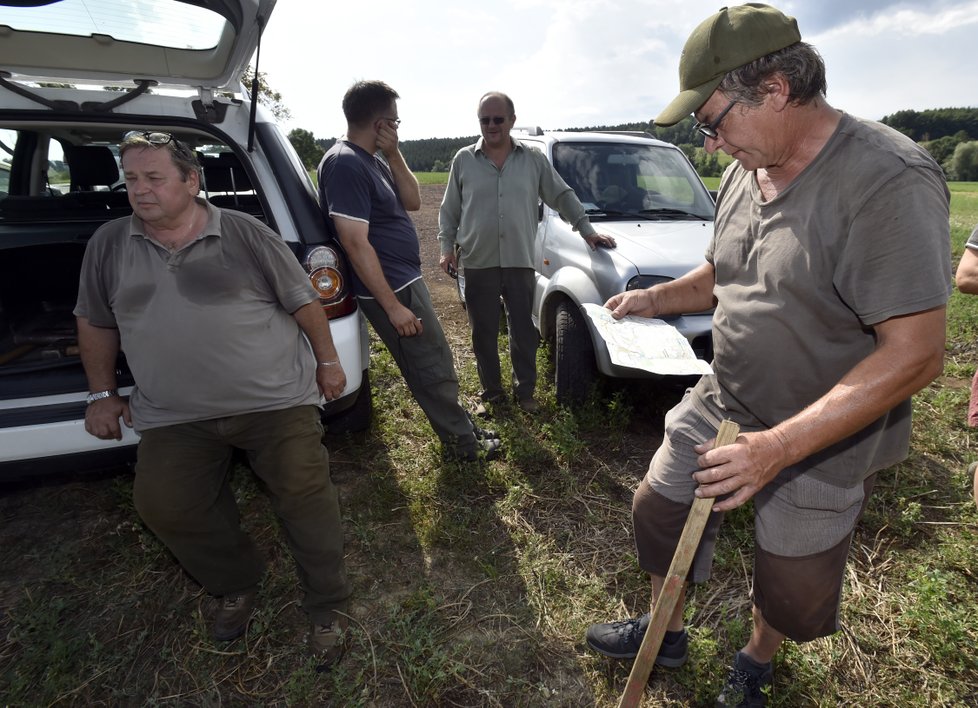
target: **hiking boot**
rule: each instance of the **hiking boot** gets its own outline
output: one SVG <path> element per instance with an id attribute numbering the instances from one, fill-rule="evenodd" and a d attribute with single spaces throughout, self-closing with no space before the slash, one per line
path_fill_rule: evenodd
<path id="1" fill-rule="evenodd" d="M 309 650 L 318 660 L 316 671 L 320 673 L 329 671 L 342 657 L 345 650 L 348 620 L 345 616 L 335 613 L 326 624 L 311 623 L 308 639 Z"/>
<path id="2" fill-rule="evenodd" d="M 715 708 L 763 708 L 766 704 L 773 678 L 772 666 L 770 662 L 763 664 L 757 663 L 743 652 L 739 651 L 736 655 L 734 663 L 727 677 L 725 685 L 716 701 Z"/>
<path id="3" fill-rule="evenodd" d="M 590 626 L 586 634 L 586 643 L 593 650 L 605 656 L 618 659 L 634 659 L 637 655 L 651 618 L 651 614 L 647 613 L 641 617 Z M 672 668 L 678 668 L 686 662 L 688 657 L 688 633 L 684 630 L 674 632 L 666 632 L 655 661 L 656 665 Z"/>
<path id="4" fill-rule="evenodd" d="M 212 630 L 213 640 L 225 642 L 236 639 L 244 634 L 254 610 L 257 591 L 253 589 L 236 594 L 226 595 L 220 598 L 218 608 L 215 614 Z"/>
<path id="5" fill-rule="evenodd" d="M 533 397 L 520 399 L 518 402 L 518 406 L 525 412 L 532 414 L 539 412 L 539 405 Z"/>

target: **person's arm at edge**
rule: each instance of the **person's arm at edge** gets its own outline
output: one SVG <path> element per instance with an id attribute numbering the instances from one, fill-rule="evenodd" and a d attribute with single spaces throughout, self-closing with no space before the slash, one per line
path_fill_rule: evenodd
<path id="1" fill-rule="evenodd" d="M 966 247 L 955 274 L 955 284 L 959 291 L 966 294 L 978 294 L 978 252 L 972 248 Z"/>
<path id="2" fill-rule="evenodd" d="M 859 431 L 926 386 L 942 373 L 946 331 L 946 307 L 941 307 L 889 319 L 874 326 L 878 341 L 875 350 L 852 369 L 824 395 L 796 415 L 766 431 L 741 435 L 735 444 L 712 450 L 713 440 L 698 447 L 700 471 L 692 475 L 700 485 L 696 496 L 713 497 L 733 492 L 733 497 L 714 504 L 715 511 L 730 510 L 746 502 L 783 469 Z"/>
<path id="3" fill-rule="evenodd" d="M 375 251 L 368 241 L 369 223 L 333 216 L 333 221 L 340 241 L 357 275 L 387 315 L 391 324 L 400 336 L 415 336 L 423 331 L 422 322 L 416 318 L 412 311 L 400 303 L 385 277 Z"/>
<path id="4" fill-rule="evenodd" d="M 79 352 L 86 375 L 90 391 L 95 392 L 118 389 L 115 371 L 117 357 L 120 349 L 120 337 L 117 329 L 92 325 L 86 317 L 77 317 Z M 86 407 L 85 428 L 88 433 L 100 439 L 111 439 L 122 440 L 122 430 L 119 422 L 120 416 L 127 427 L 133 427 L 128 401 L 117 395 L 95 401 Z"/>
<path id="5" fill-rule="evenodd" d="M 327 401 L 338 398 L 342 393 L 346 385 L 346 377 L 332 339 L 328 320 L 318 300 L 314 300 L 294 311 L 292 315 L 310 343 L 316 360 L 316 378 L 319 391 Z"/>
<path id="6" fill-rule="evenodd" d="M 717 304 L 713 294 L 715 283 L 715 270 L 711 263 L 706 262 L 675 280 L 645 289 L 629 291 L 615 295 L 603 305 L 612 311 L 612 316 L 617 319 L 630 315 L 652 318 L 664 315 L 676 315 L 689 312 L 699 312 L 711 309 Z"/>

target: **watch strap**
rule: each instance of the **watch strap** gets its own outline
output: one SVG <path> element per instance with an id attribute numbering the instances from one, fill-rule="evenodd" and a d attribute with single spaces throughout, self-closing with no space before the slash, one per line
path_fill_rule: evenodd
<path id="1" fill-rule="evenodd" d="M 118 395 L 116 389 L 110 389 L 92 393 L 89 393 L 86 399 L 86 403 L 90 404 L 98 400 Z"/>

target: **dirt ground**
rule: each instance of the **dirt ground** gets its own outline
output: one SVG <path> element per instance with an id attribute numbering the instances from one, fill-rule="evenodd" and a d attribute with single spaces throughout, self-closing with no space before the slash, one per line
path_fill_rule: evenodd
<path id="1" fill-rule="evenodd" d="M 154 568 L 153 584 L 165 583 L 158 597 L 172 603 L 165 608 L 149 608 L 142 613 L 159 621 L 186 622 L 185 609 L 173 616 L 173 606 L 197 601 L 201 592 L 165 558 L 152 557 L 160 551 L 141 526 L 133 522 L 128 473 L 116 476 L 51 478 L 27 484 L 0 486 L 0 678 L 15 664 L 24 646 L 12 637 L 12 609 L 23 615 L 24 605 L 38 589 L 86 596 L 86 612 L 113 615 L 107 608 L 121 599 L 105 595 L 120 592 L 120 588 L 95 588 L 85 579 L 93 569 L 119 566 L 118 576 L 127 582 L 133 571 L 125 563 L 146 564 Z M 458 300 L 455 281 L 440 269 L 437 220 L 444 185 L 421 185 L 423 207 L 413 215 L 420 239 L 423 273 L 459 369 L 471 356 L 471 343 L 466 315 Z M 358 543 L 351 542 L 350 570 L 360 587 L 363 615 L 380 613 L 392 597 L 406 592 L 410 583 L 405 579 L 423 577 L 426 558 L 402 557 L 390 570 L 393 576 L 388 584 L 375 577 L 372 586 L 358 574 L 372 572 L 370 553 L 357 554 Z M 638 479 L 661 434 L 661 426 L 639 413 L 622 435 L 628 455 L 605 459 L 630 480 Z M 357 452 L 341 440 L 329 441 L 332 476 L 344 501 L 353 503 L 367 483 Z M 138 585 L 121 593 L 141 596 L 146 590 L 143 577 L 132 579 Z M 455 573 L 450 565 L 426 572 Z M 580 690 L 579 677 L 574 676 L 570 683 Z M 420 416 L 420 411 L 405 411 L 405 415 Z M 246 518 L 254 510 L 245 507 L 243 514 Z M 62 586 L 71 577 L 71 587 Z M 405 439 L 406 450 L 413 444 Z M 5 693 L 0 680 L 0 696 Z"/>

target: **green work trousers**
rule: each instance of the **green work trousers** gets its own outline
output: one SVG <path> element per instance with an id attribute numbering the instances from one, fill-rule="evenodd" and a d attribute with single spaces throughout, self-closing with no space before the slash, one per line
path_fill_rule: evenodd
<path id="1" fill-rule="evenodd" d="M 330 478 L 328 454 L 322 443 L 322 427 L 317 407 L 309 405 L 288 409 L 253 413 L 144 430 L 138 448 L 134 488 L 135 507 L 144 521 L 177 558 L 187 572 L 210 593 L 219 597 L 257 587 L 264 572 L 264 562 L 250 538 L 240 528 L 239 513 L 229 481 L 233 448 L 243 449 L 256 475 L 264 482 L 274 511 L 282 525 L 305 593 L 303 605 L 313 622 L 329 620 L 332 610 L 345 608 L 350 592 L 344 565 L 342 526 L 337 493 Z"/>

